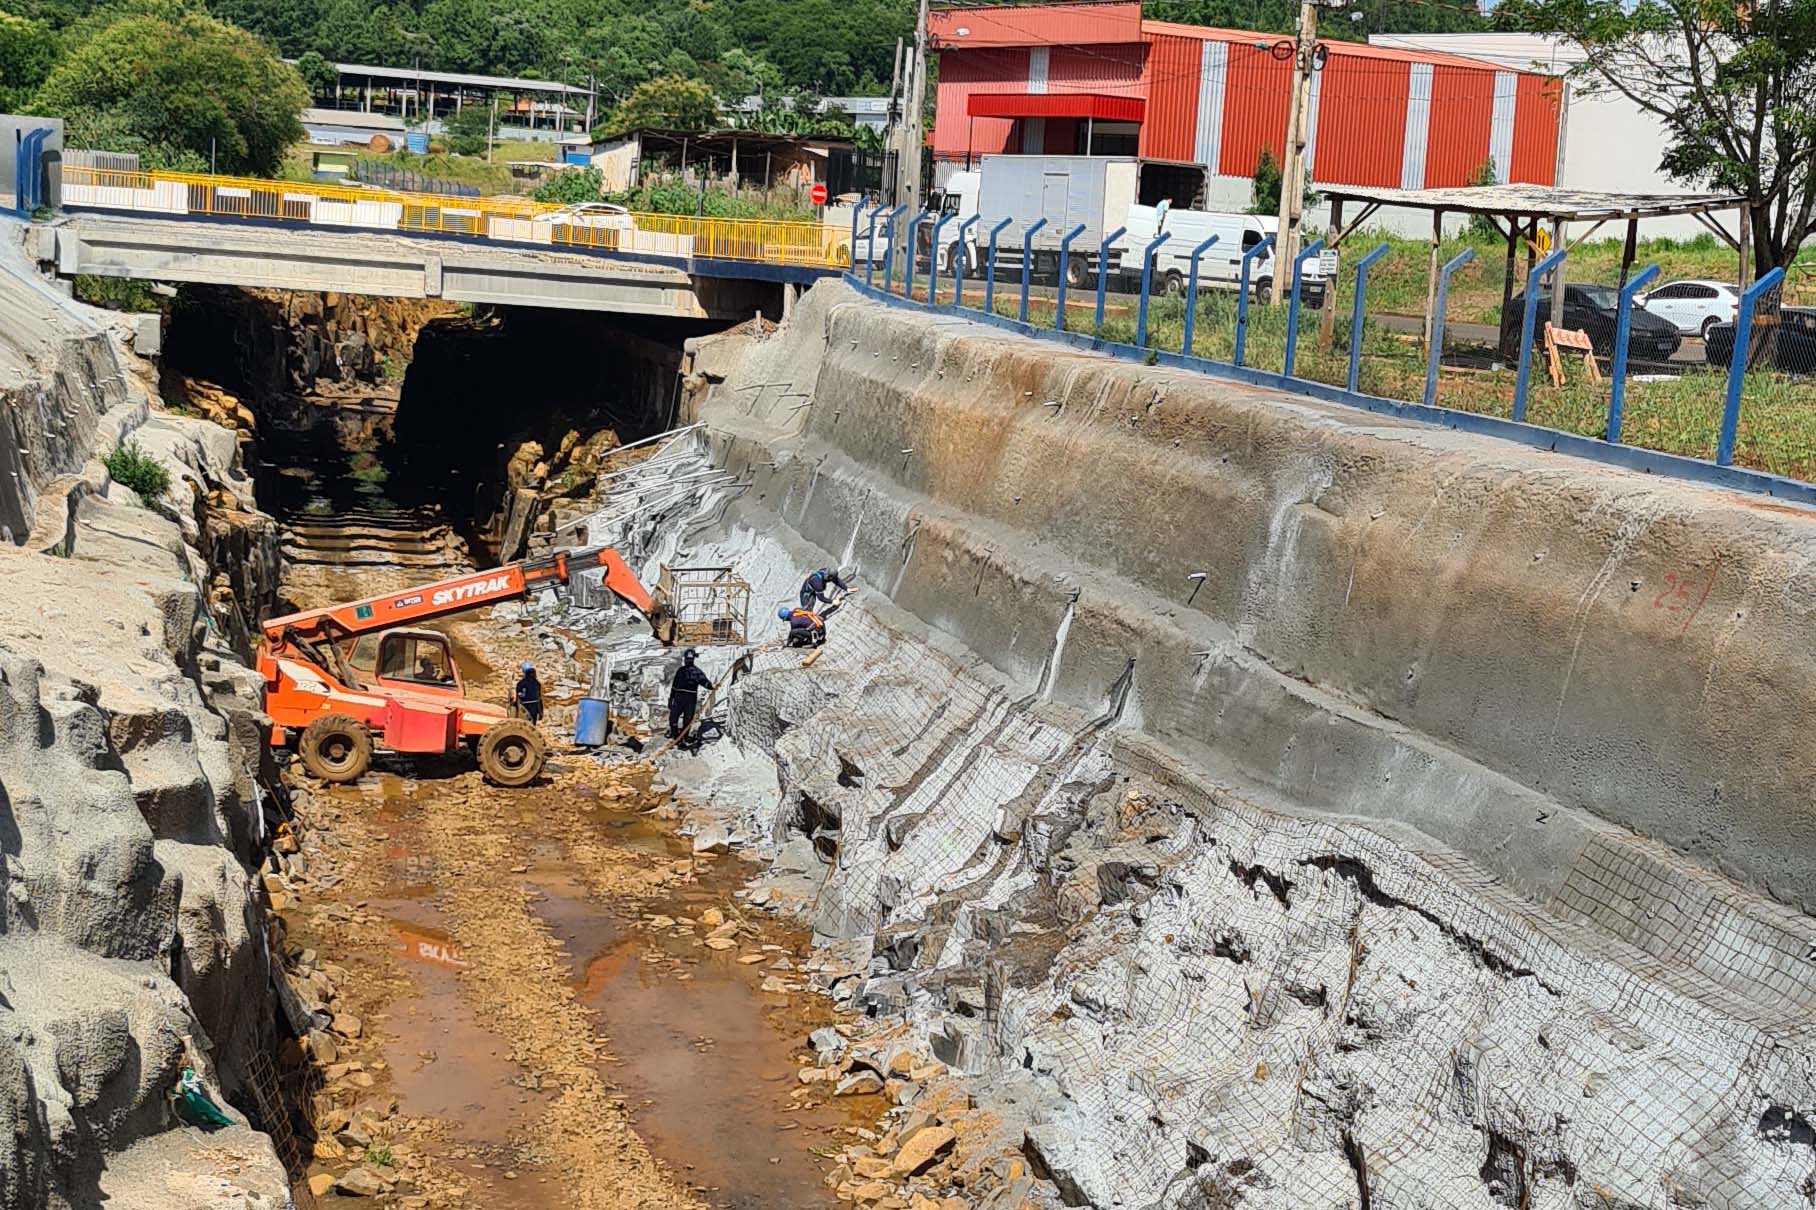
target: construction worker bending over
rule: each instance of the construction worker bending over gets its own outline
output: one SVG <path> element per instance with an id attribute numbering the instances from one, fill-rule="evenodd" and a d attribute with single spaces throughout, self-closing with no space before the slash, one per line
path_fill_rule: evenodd
<path id="1" fill-rule="evenodd" d="M 778 608 L 778 618 L 789 624 L 788 647 L 817 647 L 825 642 L 825 622 L 821 615 L 803 608 L 795 609 L 783 606 Z"/>
<path id="2" fill-rule="evenodd" d="M 704 689 L 711 692 L 716 686 L 696 664 L 697 650 L 690 648 L 683 653 L 683 662 L 671 681 L 669 700 L 669 737 L 673 738 L 687 733 L 693 722 L 699 705 L 699 690 Z"/>
<path id="3" fill-rule="evenodd" d="M 820 568 L 811 573 L 804 581 L 800 591 L 800 607 L 804 610 L 812 609 L 817 601 L 829 605 L 834 604 L 834 599 L 828 591 L 828 585 L 835 586 L 843 592 L 849 592 L 850 588 L 838 569 Z"/>
<path id="4" fill-rule="evenodd" d="M 533 724 L 539 724 L 543 711 L 542 687 L 533 664 L 526 661 L 521 666 L 522 675 L 516 684 L 514 692 L 514 700 Z"/>

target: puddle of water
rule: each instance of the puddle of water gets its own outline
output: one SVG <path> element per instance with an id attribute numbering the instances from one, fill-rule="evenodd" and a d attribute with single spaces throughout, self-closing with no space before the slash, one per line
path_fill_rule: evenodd
<path id="1" fill-rule="evenodd" d="M 760 992 L 767 964 L 737 964 L 738 950 L 719 952 L 695 946 L 692 939 L 652 933 L 594 903 L 552 855 L 534 865 L 526 877 L 544 892 L 537 909 L 570 953 L 577 993 L 597 1013 L 617 1061 L 604 1074 L 625 1092 L 638 1131 L 655 1153 L 723 1210 L 787 1207 L 793 1210 L 841 1205 L 823 1183 L 824 1163 L 813 1149 L 828 1147 L 841 1126 L 873 1124 L 884 1108 L 879 1098 L 846 1098 L 802 1109 L 788 1095 L 799 1086 L 795 1057 L 807 1032 L 832 1020 L 828 1005 Z M 643 906 L 647 912 L 695 917 L 708 906 L 728 907 L 745 873 L 736 861 L 719 860 L 680 893 Z M 602 814 L 595 822 L 608 842 L 636 847 L 664 861 L 687 853 L 687 846 L 644 817 Z M 805 948 L 790 944 L 792 960 Z"/>

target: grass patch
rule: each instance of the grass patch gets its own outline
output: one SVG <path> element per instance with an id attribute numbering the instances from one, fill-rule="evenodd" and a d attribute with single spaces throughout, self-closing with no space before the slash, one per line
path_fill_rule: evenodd
<path id="1" fill-rule="evenodd" d="M 349 477 L 363 484 L 374 486 L 385 483 L 388 479 L 388 470 L 369 452 L 362 451 L 349 456 Z"/>
<path id="2" fill-rule="evenodd" d="M 368 1162 L 381 1166 L 390 1167 L 394 1166 L 394 1155 L 392 1149 L 388 1143 L 378 1143 L 368 1150 L 365 1157 Z"/>
<path id="3" fill-rule="evenodd" d="M 167 468 L 135 441 L 128 441 L 113 451 L 106 460 L 105 465 L 111 479 L 132 491 L 145 502 L 154 502 L 162 498 L 170 486 L 171 477 Z"/>
<path id="4" fill-rule="evenodd" d="M 72 288 L 74 297 L 83 303 L 118 311 L 144 313 L 156 313 L 162 309 L 160 297 L 152 290 L 153 283 L 147 281 L 82 274 L 74 277 Z"/>

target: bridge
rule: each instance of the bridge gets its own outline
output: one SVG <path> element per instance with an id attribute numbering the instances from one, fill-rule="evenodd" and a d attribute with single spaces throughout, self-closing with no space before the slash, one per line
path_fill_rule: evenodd
<path id="1" fill-rule="evenodd" d="M 817 223 L 719 219 L 595 210 L 516 199 L 446 198 L 333 185 L 178 173 L 104 170 L 70 165 L 63 168 L 61 195 L 66 217 L 39 227 L 37 254 L 60 273 L 296 290 L 721 319 L 741 319 L 762 308 L 788 310 L 800 288 L 850 262 L 849 231 Z"/>

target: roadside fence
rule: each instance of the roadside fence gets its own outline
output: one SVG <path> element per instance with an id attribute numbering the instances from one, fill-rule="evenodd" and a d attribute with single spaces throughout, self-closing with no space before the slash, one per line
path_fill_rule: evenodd
<path id="1" fill-rule="evenodd" d="M 393 165 L 356 158 L 353 167 L 353 177 L 364 183 L 402 192 L 424 193 L 443 196 L 476 198 L 482 195 L 480 189 L 476 186 L 427 175 Z"/>
<path id="2" fill-rule="evenodd" d="M 966 223 L 976 241 L 961 239 L 957 219 L 876 208 L 853 215 L 854 281 L 943 310 L 987 311 L 1002 319 L 1094 337 L 1098 342 L 1191 357 L 1335 389 L 1357 398 L 1445 408 L 1816 484 L 1816 309 L 1786 304 L 1783 270 L 1773 270 L 1731 305 L 1679 306 L 1692 283 L 1677 283 L 1654 299 L 1647 292 L 1667 285 L 1657 265 L 1637 265 L 1626 282 L 1573 279 L 1570 252 L 1526 256 L 1504 288 L 1502 258 L 1466 245 L 1446 248 L 1430 298 L 1432 331 L 1426 331 L 1428 255 L 1359 237 L 1347 242 L 1335 267 L 1315 238 L 1300 255 L 1278 305 L 1270 303 L 1256 267 L 1269 265 L 1270 238 L 1232 255 L 1207 243 L 1155 262 L 1163 238 L 1121 260 L 1122 273 L 1069 280 L 1022 254 L 1024 236 L 988 216 Z M 1071 231 L 1062 237 L 1069 254 L 1089 245 L 1097 264 L 1110 249 Z M 1550 282 L 1559 270 L 1566 279 L 1563 303 L 1553 315 Z"/>

